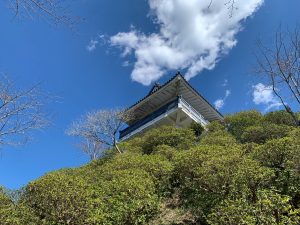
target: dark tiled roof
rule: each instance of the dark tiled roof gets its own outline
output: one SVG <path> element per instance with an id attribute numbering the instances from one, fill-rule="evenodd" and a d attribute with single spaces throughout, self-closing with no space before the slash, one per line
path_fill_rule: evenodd
<path id="1" fill-rule="evenodd" d="M 163 85 L 155 84 L 148 94 L 143 98 L 138 101 L 134 104 L 127 108 L 126 111 L 132 108 L 152 95 L 167 85 L 178 76 L 180 76 L 192 90 L 206 102 L 210 106 L 222 117 L 224 116 L 202 96 L 196 89 L 191 86 L 187 80 L 183 77 L 179 71 L 176 74 L 165 83 Z"/>
<path id="2" fill-rule="evenodd" d="M 182 76 L 179 72 L 175 75 L 164 84 L 162 85 L 159 86 L 161 87 L 154 89 L 152 88 L 150 92 L 143 98 L 138 101 L 126 109 L 126 111 L 132 108 L 147 98 L 159 90 L 165 86 L 173 80 L 178 75 Z"/>
<path id="3" fill-rule="evenodd" d="M 155 92 L 159 89 L 160 89 L 161 86 L 157 81 L 149 92 L 148 95 L 150 95 L 154 92 Z"/>

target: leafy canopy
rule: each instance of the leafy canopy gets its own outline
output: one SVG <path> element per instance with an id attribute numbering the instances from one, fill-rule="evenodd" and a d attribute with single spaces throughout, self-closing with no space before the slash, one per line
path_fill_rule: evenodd
<path id="1" fill-rule="evenodd" d="M 262 224 L 296 225 L 300 223 L 300 128 L 295 126 L 288 114 L 283 111 L 273 112 L 264 115 L 256 111 L 246 111 L 226 116 L 224 122 L 212 122 L 204 130 L 176 128 L 172 127 L 162 127 L 151 130 L 118 145 L 125 152 L 121 154 L 108 150 L 101 158 L 79 168 L 62 170 L 50 173 L 28 184 L 18 199 L 14 200 L 6 191 L 0 188 L 0 224 L 80 225 L 147 224 L 210 224 L 217 225 Z"/>

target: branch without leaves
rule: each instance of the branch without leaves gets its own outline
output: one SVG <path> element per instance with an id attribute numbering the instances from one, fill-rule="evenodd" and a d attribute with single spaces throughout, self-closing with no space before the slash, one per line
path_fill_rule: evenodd
<path id="1" fill-rule="evenodd" d="M 119 130 L 125 125 L 125 121 L 129 121 L 133 116 L 123 110 L 115 109 L 111 109 L 109 110 L 100 110 L 92 112 L 89 112 L 80 119 L 74 122 L 66 132 L 66 134 L 72 136 L 81 138 L 82 142 L 80 143 L 80 147 L 83 151 L 89 155 L 91 159 L 94 159 L 101 156 L 102 152 L 106 149 L 112 147 L 116 149 L 119 153 L 123 153 L 119 148 L 117 143 L 118 139 L 117 135 Z"/>
<path id="2" fill-rule="evenodd" d="M 230 0 L 224 4 L 226 5 L 224 6 L 227 6 L 227 8 L 229 11 L 229 17 L 231 18 L 233 16 L 234 10 L 235 10 L 239 9 L 234 5 L 236 4 L 235 0 Z"/>
<path id="3" fill-rule="evenodd" d="M 223 4 L 226 6 L 229 11 L 229 17 L 231 18 L 233 16 L 234 10 L 235 10 L 239 9 L 236 7 L 236 0 L 229 0 Z M 212 4 L 213 4 L 213 0 L 210 0 L 208 5 L 208 9 L 211 8 Z"/>
<path id="4" fill-rule="evenodd" d="M 14 17 L 27 17 L 32 18 L 39 17 L 44 19 L 51 23 L 56 25 L 61 24 L 71 27 L 77 22 L 78 22 L 78 18 L 75 18 L 70 15 L 67 9 L 68 8 L 64 3 L 64 1 L 54 0 L 5 0 L 8 2 L 9 6 L 14 12 Z"/>
<path id="5" fill-rule="evenodd" d="M 9 80 L 7 77 L 3 76 L 0 79 L 0 148 L 4 145 L 16 145 L 23 144 L 30 139 L 31 131 L 43 128 L 48 125 L 48 121 L 45 114 L 42 109 L 43 109 L 43 94 L 39 90 L 39 85 L 35 85 L 30 88 L 22 90 L 17 89 L 13 81 Z"/>
<path id="6" fill-rule="evenodd" d="M 269 82 L 272 87 L 274 93 L 280 100 L 282 104 L 289 113 L 294 117 L 295 123 L 299 124 L 298 120 L 293 112 L 286 102 L 293 100 L 300 106 L 300 43 L 299 26 L 292 32 L 288 31 L 284 33 L 280 27 L 276 33 L 275 40 L 272 46 L 267 46 L 263 44 L 259 41 L 257 45 L 258 47 L 259 53 L 257 56 L 258 73 L 263 75 Z"/>

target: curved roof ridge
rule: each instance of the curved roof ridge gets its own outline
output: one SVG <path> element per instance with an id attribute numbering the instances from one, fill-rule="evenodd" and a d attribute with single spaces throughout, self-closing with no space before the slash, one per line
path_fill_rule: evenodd
<path id="1" fill-rule="evenodd" d="M 138 104 L 144 100 L 149 97 L 153 94 L 157 92 L 159 90 L 165 86 L 173 80 L 179 75 L 184 79 L 182 75 L 181 74 L 177 72 L 176 75 L 175 75 L 162 85 L 160 85 L 160 87 L 155 90 L 153 90 L 153 87 L 151 90 L 146 96 L 138 101 L 132 105 L 130 107 L 126 108 L 126 111 L 130 109 Z"/>

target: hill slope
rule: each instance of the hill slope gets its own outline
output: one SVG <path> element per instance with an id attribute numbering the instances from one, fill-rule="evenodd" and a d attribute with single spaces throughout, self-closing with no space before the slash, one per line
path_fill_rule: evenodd
<path id="1" fill-rule="evenodd" d="M 14 202 L 4 190 L 0 189 L 0 224 L 46 224 L 70 224 L 75 225 L 114 224 L 221 224 L 300 224 L 300 128 L 296 127 L 289 115 L 283 111 L 279 111 L 263 115 L 255 111 L 247 111 L 227 116 L 224 123 L 212 122 L 203 133 L 196 125 L 189 129 L 179 129 L 172 127 L 162 127 L 120 144 L 124 154 L 117 154 L 111 150 L 102 158 L 80 168 L 59 170 L 48 174 L 27 185 Z"/>

